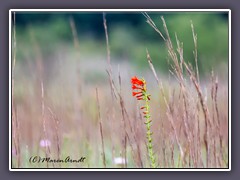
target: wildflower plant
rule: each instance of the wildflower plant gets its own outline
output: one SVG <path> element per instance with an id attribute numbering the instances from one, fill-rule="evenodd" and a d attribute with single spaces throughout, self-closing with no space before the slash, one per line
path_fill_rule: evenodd
<path id="1" fill-rule="evenodd" d="M 152 169 L 153 168 L 156 168 L 156 162 L 155 157 L 153 152 L 152 137 L 153 132 L 151 132 L 151 121 L 152 123 L 150 112 L 149 113 L 150 105 L 149 106 L 150 97 L 151 95 L 147 93 L 146 82 L 143 78 L 141 79 L 139 79 L 135 76 L 131 78 L 132 88 L 133 91 L 132 94 L 134 96 L 139 100 L 144 101 L 145 104 L 141 107 L 141 110 L 143 110 L 144 119 L 145 117 L 146 121 L 145 122 L 147 130 L 146 134 L 147 136 L 147 147 L 150 160 Z"/>

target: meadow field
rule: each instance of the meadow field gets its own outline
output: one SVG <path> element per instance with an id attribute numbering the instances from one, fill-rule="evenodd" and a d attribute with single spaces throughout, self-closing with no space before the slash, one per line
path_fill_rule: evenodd
<path id="1" fill-rule="evenodd" d="M 29 14 L 25 12 L 12 13 L 12 100 L 11 134 L 12 168 L 228 168 L 229 132 L 228 75 L 228 22 L 219 18 L 219 14 L 210 13 L 186 14 L 188 13 L 164 14 L 138 13 L 134 16 L 140 16 L 141 26 L 125 22 L 111 26 L 115 19 L 110 19 L 116 14 L 109 15 L 101 12 L 96 16 L 99 21 L 98 26 L 93 26 L 92 31 L 82 31 L 95 22 L 83 13 L 78 16 L 70 16 L 45 22 L 41 20 L 39 24 L 27 23 L 23 26 L 17 22 L 22 18 L 41 18 L 41 13 Z M 145 29 L 138 33 L 134 28 Z M 101 35 L 92 33 L 99 30 Z M 121 17 L 127 19 L 132 16 Z"/>

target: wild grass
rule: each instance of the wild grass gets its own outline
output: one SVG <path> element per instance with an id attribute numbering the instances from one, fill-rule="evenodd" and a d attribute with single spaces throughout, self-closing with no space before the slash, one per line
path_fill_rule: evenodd
<path id="1" fill-rule="evenodd" d="M 105 14 L 103 14 L 103 25 L 106 41 L 106 59 L 102 71 L 104 80 L 91 83 L 88 77 L 83 73 L 85 66 L 80 51 L 81 42 L 78 38 L 74 20 L 70 19 L 70 26 L 72 30 L 74 47 L 77 53 L 76 60 L 60 57 L 57 61 L 55 73 L 51 76 L 46 72 L 47 68 L 33 31 L 31 33 L 33 50 L 36 58 L 29 62 L 28 70 L 34 76 L 30 78 L 21 75 L 21 68 L 16 58 L 16 41 L 15 22 L 13 28 L 13 47 L 12 102 L 12 167 L 17 168 L 151 168 L 151 163 L 148 157 L 148 145 L 143 115 L 140 109 L 140 104 L 132 95 L 130 80 L 132 76 L 136 75 L 132 67 L 128 67 L 130 72 L 124 74 L 120 66 L 111 61 L 111 45 L 109 41 L 107 21 Z M 217 77 L 212 70 L 209 74 L 209 78 L 202 80 L 198 68 L 199 55 L 198 54 L 197 37 L 192 21 L 189 25 L 191 26 L 194 45 L 193 49 L 195 66 L 189 64 L 184 55 L 183 42 L 179 41 L 177 34 L 175 34 L 175 42 L 171 39 L 166 22 L 162 16 L 163 32 L 159 29 L 148 14 L 143 13 L 149 25 L 160 35 L 167 48 L 170 68 L 169 67 L 170 77 L 167 81 L 154 67 L 158 60 L 152 59 L 149 50 L 146 51 L 146 66 L 150 66 L 148 72 L 137 73 L 141 77 L 147 76 L 146 80 L 149 84 L 148 88 L 152 95 L 150 101 L 152 121 L 152 136 L 153 150 L 158 168 L 228 168 L 228 86 Z M 86 157 L 86 161 L 79 163 L 55 163 L 51 162 L 37 163 L 30 163 L 28 159 L 35 156 L 46 157 L 53 159 L 64 159 L 69 155 L 73 160 L 82 157 Z M 38 143 L 42 140 L 49 140 L 51 145 L 42 146 Z M 99 66 L 103 61 L 96 62 L 95 66 Z M 94 70 L 87 73 L 94 74 Z M 18 71 L 14 70 L 16 65 Z M 19 93 L 21 88 L 25 89 Z"/>

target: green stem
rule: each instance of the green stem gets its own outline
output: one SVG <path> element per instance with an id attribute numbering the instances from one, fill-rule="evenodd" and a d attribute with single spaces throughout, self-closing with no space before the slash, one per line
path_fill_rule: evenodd
<path id="1" fill-rule="evenodd" d="M 151 131 L 151 121 L 150 116 L 151 118 L 149 111 L 150 107 L 149 105 L 148 94 L 146 93 L 144 93 L 144 97 L 146 110 L 146 116 L 145 114 L 146 122 L 145 122 L 147 129 L 147 139 L 148 141 L 147 145 L 149 157 L 151 162 L 151 166 L 152 168 L 156 168 L 156 162 L 155 157 L 153 151 L 152 139 L 152 135 L 153 133 Z"/>

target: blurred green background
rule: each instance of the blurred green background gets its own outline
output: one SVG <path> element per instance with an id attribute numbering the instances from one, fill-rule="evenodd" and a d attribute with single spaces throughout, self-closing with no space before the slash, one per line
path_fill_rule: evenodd
<path id="1" fill-rule="evenodd" d="M 44 57 L 50 56 L 60 47 L 73 46 L 73 37 L 69 21 L 71 17 L 74 20 L 79 40 L 81 54 L 94 54 L 97 56 L 106 56 L 106 44 L 103 23 L 103 12 L 16 12 L 17 40 L 21 47 L 17 54 L 18 59 L 24 59 L 24 53 L 28 53 L 30 57 L 34 56 L 34 52 L 31 48 L 31 39 L 29 29 L 33 31 L 37 42 L 41 48 L 41 52 Z M 147 12 L 154 21 L 159 29 L 164 32 L 160 16 L 164 16 L 166 22 L 173 41 L 175 43 L 175 32 L 180 40 L 184 43 L 184 52 L 185 60 L 194 63 L 194 58 L 193 54 L 194 46 L 190 21 L 192 20 L 197 36 L 198 45 L 199 68 L 201 76 L 213 69 L 216 71 L 226 70 L 228 62 L 228 14 L 220 12 Z M 164 73 L 168 72 L 169 67 L 167 51 L 164 43 L 160 36 L 146 22 L 146 18 L 139 12 L 106 12 L 106 17 L 107 21 L 112 61 L 130 60 L 128 61 L 139 69 L 149 68 L 146 64 L 146 48 L 148 49 L 153 61 L 155 68 Z"/>

